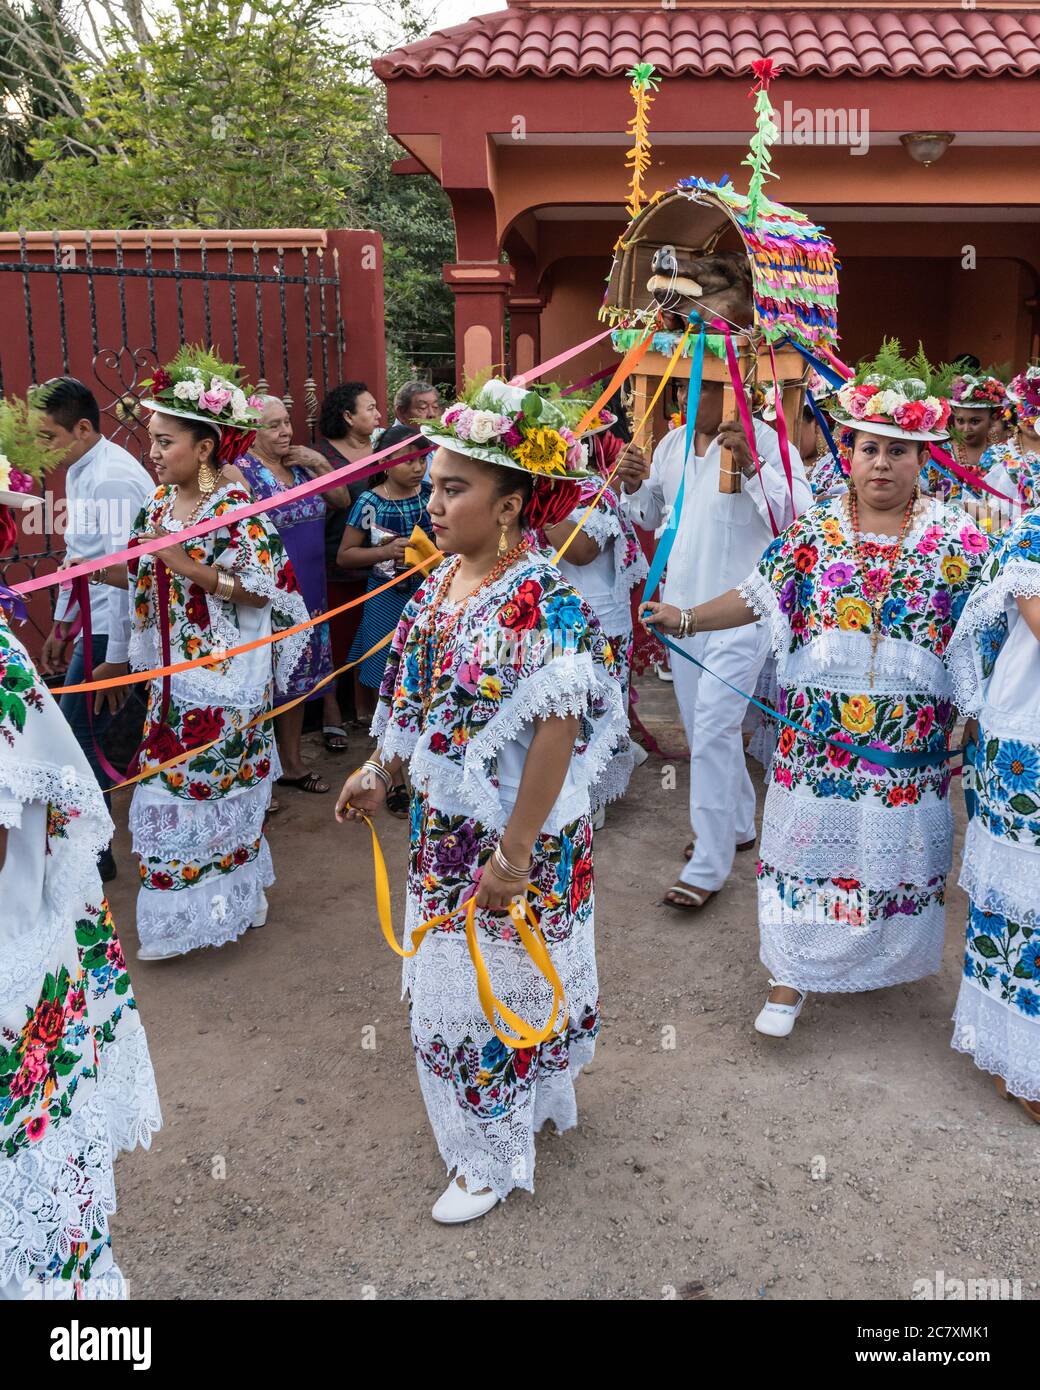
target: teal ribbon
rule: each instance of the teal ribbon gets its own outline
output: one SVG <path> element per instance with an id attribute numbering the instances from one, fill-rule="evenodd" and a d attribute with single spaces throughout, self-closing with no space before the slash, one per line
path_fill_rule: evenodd
<path id="1" fill-rule="evenodd" d="M 977 807 L 975 791 L 964 784 L 964 796 L 967 815 L 969 821 L 975 817 Z M 965 744 L 963 750 L 963 768 L 973 765 L 977 752 L 977 743 L 973 740 Z"/>
<path id="2" fill-rule="evenodd" d="M 810 728 L 791 719 L 742 690 L 696 659 L 676 643 L 657 631 L 656 636 L 670 651 L 693 664 L 725 685 L 736 694 L 768 716 L 817 742 L 826 742 L 868 762 L 891 769 L 917 769 L 939 765 L 962 753 L 965 749 L 949 749 L 915 753 L 876 748 L 846 742 Z"/>
<path id="3" fill-rule="evenodd" d="M 685 494 L 686 473 L 693 444 L 696 418 L 702 386 L 703 367 L 706 333 L 702 324 L 696 340 L 691 363 L 687 403 L 682 472 L 678 491 L 666 527 L 653 556 L 643 590 L 644 599 L 656 590 L 664 573 L 679 527 Z"/>

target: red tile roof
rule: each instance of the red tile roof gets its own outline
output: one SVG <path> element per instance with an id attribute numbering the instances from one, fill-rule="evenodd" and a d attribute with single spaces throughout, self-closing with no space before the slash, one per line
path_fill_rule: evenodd
<path id="1" fill-rule="evenodd" d="M 722 10 L 700 9 L 508 10 L 477 17 L 388 54 L 373 65 L 381 79 L 430 75 L 492 77 L 618 75 L 637 62 L 653 62 L 663 76 L 748 75 L 752 59 L 768 54 L 787 75 L 928 76 L 1033 76 L 1040 72 L 1040 11 L 923 10 L 779 10 Z"/>

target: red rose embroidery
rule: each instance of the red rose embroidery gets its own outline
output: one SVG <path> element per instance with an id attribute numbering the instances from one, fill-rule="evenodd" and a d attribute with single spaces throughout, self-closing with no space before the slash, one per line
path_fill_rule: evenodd
<path id="1" fill-rule="evenodd" d="M 262 778 L 267 777 L 270 771 L 270 760 L 266 758 L 262 758 L 257 761 L 256 767 L 257 777 Z"/>
<path id="2" fill-rule="evenodd" d="M 210 798 L 212 794 L 211 789 L 206 783 L 194 782 L 188 786 L 188 792 L 191 797 L 196 800 L 205 800 Z"/>
<path id="3" fill-rule="evenodd" d="M 449 740 L 445 734 L 441 732 L 437 732 L 432 735 L 430 743 L 431 752 L 439 753 L 443 753 L 447 751 L 450 746 Z"/>
<path id="4" fill-rule="evenodd" d="M 526 1076 L 530 1068 L 531 1060 L 534 1054 L 534 1049 L 527 1048 L 515 1049 L 514 1055 L 516 1075 L 521 1078 Z"/>
<path id="5" fill-rule="evenodd" d="M 30 1027 L 28 1042 L 29 1047 L 38 1047 L 47 1052 L 52 1051 L 63 1035 L 65 1023 L 64 1008 L 55 1001 L 46 1001 L 38 1006 Z"/>
<path id="6" fill-rule="evenodd" d="M 299 592 L 299 586 L 292 563 L 288 561 L 276 572 L 276 586 L 288 593 Z"/>
<path id="7" fill-rule="evenodd" d="M 242 865 L 246 863 L 249 857 L 248 850 L 243 847 L 239 847 L 234 850 L 233 855 L 233 859 L 236 865 Z"/>
<path id="8" fill-rule="evenodd" d="M 171 876 L 161 871 L 156 871 L 151 874 L 150 882 L 152 887 L 161 890 L 167 890 L 173 887 L 173 880 Z"/>
<path id="9" fill-rule="evenodd" d="M 178 739 L 168 726 L 152 724 L 141 750 L 138 761 L 139 767 L 141 760 L 147 762 L 163 762 L 175 757 L 184 751 Z"/>
<path id="10" fill-rule="evenodd" d="M 801 545 L 794 551 L 794 565 L 801 572 L 807 574 L 812 572 L 816 565 L 818 557 L 818 552 L 816 547 L 812 545 Z"/>
<path id="11" fill-rule="evenodd" d="M 185 612 L 188 622 L 197 628 L 204 629 L 210 627 L 210 617 L 205 592 L 200 586 L 193 582 L 189 586 L 189 596 L 185 605 Z"/>
<path id="12" fill-rule="evenodd" d="M 181 729 L 184 749 L 190 749 L 218 738 L 224 726 L 224 713 L 220 710 L 207 707 L 191 709 L 185 712 L 181 721 Z"/>
<path id="13" fill-rule="evenodd" d="M 515 631 L 525 631 L 533 629 L 538 625 L 540 617 L 539 603 L 543 590 L 536 580 L 526 580 L 519 588 L 514 597 L 506 602 L 499 611 L 499 621 L 501 625 Z"/>
<path id="14" fill-rule="evenodd" d="M 570 892 L 570 906 L 572 912 L 576 912 L 582 903 L 590 897 L 592 892 L 593 876 L 591 858 L 583 858 L 576 861 L 572 873 Z"/>

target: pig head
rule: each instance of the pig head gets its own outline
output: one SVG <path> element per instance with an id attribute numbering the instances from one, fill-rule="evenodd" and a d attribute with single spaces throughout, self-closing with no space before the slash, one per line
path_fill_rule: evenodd
<path id="1" fill-rule="evenodd" d="M 661 308 L 665 327 L 672 331 L 685 329 L 692 308 L 707 320 L 713 315 L 741 328 L 751 327 L 753 320 L 752 283 L 750 265 L 745 253 L 725 252 L 694 256 L 666 244 L 656 251 L 651 264 L 651 276 L 647 283 L 647 289 Z"/>

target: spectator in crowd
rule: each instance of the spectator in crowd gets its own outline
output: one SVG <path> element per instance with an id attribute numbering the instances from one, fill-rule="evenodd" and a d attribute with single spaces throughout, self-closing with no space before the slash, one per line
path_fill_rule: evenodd
<path id="1" fill-rule="evenodd" d="M 441 404 L 438 389 L 430 383 L 412 379 L 399 387 L 394 398 L 394 413 L 398 423 L 409 425 L 418 420 L 433 419 L 438 417 L 441 412 Z"/>
<path id="2" fill-rule="evenodd" d="M 415 432 L 415 426 L 396 423 L 383 433 L 382 447 L 398 446 L 388 457 L 385 479 L 357 496 L 346 523 L 337 560 L 342 571 L 362 570 L 368 574 L 367 589 L 384 589 L 362 605 L 362 619 L 349 656 L 359 658 L 388 633 L 395 631 L 405 605 L 425 577 L 422 573 L 403 580 L 388 589 L 382 587 L 398 572 L 406 569 L 405 548 L 414 528 L 419 526 L 434 540 L 427 507 L 432 488 L 424 480 L 425 458 L 415 456 L 417 450 L 427 451 L 427 439 L 405 443 Z M 361 686 L 367 691 L 373 704 L 377 701 L 389 651 L 385 647 L 369 655 L 357 669 Z M 388 799 L 388 810 L 397 815 L 407 814 L 407 792 L 403 786 L 394 786 Z"/>
<path id="3" fill-rule="evenodd" d="M 223 471 L 225 477 L 241 480 L 256 497 L 267 499 L 333 470 L 324 455 L 292 443 L 292 422 L 282 399 L 264 396 L 256 438 L 251 449 Z M 348 506 L 347 488 L 340 487 L 291 501 L 266 513 L 267 521 L 277 529 L 312 617 L 328 610 L 325 558 L 325 521 L 329 510 Z M 326 748 L 334 752 L 346 751 L 348 744 L 333 683 L 316 688 L 333 670 L 328 622 L 310 629 L 307 650 L 284 688 L 275 686 L 276 705 L 301 697 L 323 701 L 323 737 Z M 317 773 L 304 767 L 301 744 L 305 707 L 301 702 L 277 718 L 276 733 L 282 769 L 281 783 L 308 792 L 327 792 L 330 788 Z"/>
<path id="4" fill-rule="evenodd" d="M 88 386 L 71 376 L 49 379 L 33 393 L 32 404 L 41 412 L 38 433 L 44 442 L 63 451 L 62 462 L 68 466 L 65 481 L 67 506 L 66 565 L 111 554 L 126 547 L 137 514 L 154 489 L 154 483 L 144 466 L 125 449 L 101 434 L 99 404 Z M 105 586 L 90 585 L 93 678 L 103 680 L 127 674 L 130 616 L 124 595 Z M 88 695 L 65 696 L 61 708 L 102 787 L 109 785 L 98 758 L 97 745 L 129 692 L 125 685 Z M 84 679 L 84 633 L 76 635 L 70 661 L 67 657 L 77 611 L 69 590 L 60 590 L 54 624 L 41 652 L 40 669 L 47 676 L 65 671 L 65 684 L 80 684 Z M 117 870 L 109 846 L 102 851 L 97 864 L 103 881 L 114 879 Z"/>
<path id="5" fill-rule="evenodd" d="M 336 469 L 359 460 L 374 452 L 373 436 L 380 422 L 380 412 L 374 396 L 363 382 L 346 382 L 331 390 L 323 401 L 319 417 L 319 436 L 314 446 Z M 362 597 L 366 590 L 370 571 L 343 571 L 336 562 L 348 513 L 347 509 L 328 513 L 326 520 L 325 549 L 329 607 L 334 608 Z M 361 621 L 363 605 L 359 604 L 330 620 L 333 667 L 337 668 L 346 663 L 351 645 Z M 375 711 L 374 694 L 361 685 L 356 668 L 353 674 L 354 726 L 367 728 Z M 377 475 L 347 487 L 351 504 L 369 487 L 380 481 Z"/>

